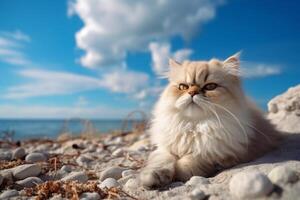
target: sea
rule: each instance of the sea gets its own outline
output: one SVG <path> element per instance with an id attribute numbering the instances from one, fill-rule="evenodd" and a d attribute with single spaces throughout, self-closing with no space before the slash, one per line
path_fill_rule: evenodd
<path id="1" fill-rule="evenodd" d="M 61 133 L 69 133 L 73 135 L 78 135 L 84 132 L 89 131 L 93 131 L 99 134 L 105 133 L 109 133 L 113 131 L 123 130 L 124 131 L 130 130 L 134 124 L 132 122 L 126 123 L 122 120 L 115 119 L 99 120 L 93 120 L 71 119 L 66 120 L 60 119 L 0 119 L 0 140 L 11 136 L 15 140 L 20 140 L 38 138 L 54 138 L 58 137 Z"/>

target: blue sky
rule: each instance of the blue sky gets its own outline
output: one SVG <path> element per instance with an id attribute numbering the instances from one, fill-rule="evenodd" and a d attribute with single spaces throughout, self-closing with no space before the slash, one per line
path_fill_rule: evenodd
<path id="1" fill-rule="evenodd" d="M 210 1 L 156 0 L 150 1 L 138 0 L 76 0 L 72 1 L 52 0 L 45 1 L 33 0 L 1 0 L 0 8 L 0 118 L 58 118 L 75 117 L 98 118 L 123 118 L 129 111 L 138 110 L 149 111 L 166 81 L 156 78 L 166 68 L 168 56 L 180 61 L 186 59 L 198 60 L 216 57 L 222 59 L 242 50 L 242 68 L 245 72 L 244 87 L 247 94 L 264 109 L 271 98 L 283 92 L 288 88 L 299 83 L 300 68 L 297 66 L 300 61 L 300 2 L 295 1 L 263 0 L 229 0 L 225 1 L 215 0 Z"/>

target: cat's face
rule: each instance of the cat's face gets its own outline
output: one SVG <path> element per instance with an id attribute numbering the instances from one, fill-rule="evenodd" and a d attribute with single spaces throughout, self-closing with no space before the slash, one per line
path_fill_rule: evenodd
<path id="1" fill-rule="evenodd" d="M 239 95 L 241 95 L 240 83 L 238 75 L 239 67 L 239 59 L 237 54 L 224 61 L 213 59 L 209 61 L 190 62 L 186 61 L 181 64 L 173 60 L 170 60 L 170 70 L 168 75 L 169 79 L 169 84 L 166 89 L 163 96 L 167 101 L 169 105 L 167 106 L 172 106 L 184 115 L 188 117 L 193 117 L 198 118 L 214 111 L 210 110 L 216 107 L 216 105 L 227 107 L 238 102 Z"/>

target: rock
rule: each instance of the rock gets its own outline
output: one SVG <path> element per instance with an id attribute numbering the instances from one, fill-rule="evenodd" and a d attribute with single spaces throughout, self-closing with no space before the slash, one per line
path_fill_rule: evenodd
<path id="1" fill-rule="evenodd" d="M 55 195 L 48 200 L 64 200 L 66 199 L 62 198 L 61 194 L 57 194 L 59 195 Z"/>
<path id="2" fill-rule="evenodd" d="M 139 185 L 139 183 L 137 179 L 133 178 L 129 179 L 125 184 L 125 188 L 130 189 L 136 189 Z"/>
<path id="3" fill-rule="evenodd" d="M 63 171 L 67 172 L 71 172 L 72 171 L 72 167 L 68 165 L 63 165 L 60 170 Z"/>
<path id="4" fill-rule="evenodd" d="M 190 194 L 190 196 L 189 194 L 191 200 L 203 200 L 206 196 L 204 192 L 200 189 L 199 188 L 195 188 Z"/>
<path id="5" fill-rule="evenodd" d="M 72 172 L 66 176 L 62 179 L 60 180 L 65 181 L 77 181 L 83 183 L 84 183 L 88 181 L 88 176 L 83 172 Z"/>
<path id="6" fill-rule="evenodd" d="M 47 160 L 46 156 L 44 154 L 40 153 L 36 153 L 38 152 L 34 153 L 31 153 L 26 156 L 25 160 L 30 163 L 43 162 Z"/>
<path id="7" fill-rule="evenodd" d="M 169 188 L 174 188 L 184 186 L 184 183 L 179 181 L 175 181 L 177 182 L 171 182 L 173 183 L 169 184 Z"/>
<path id="8" fill-rule="evenodd" d="M 126 170 L 122 171 L 122 173 L 121 174 L 123 178 L 128 176 L 136 174 L 137 172 L 134 170 L 128 169 L 130 170 Z"/>
<path id="9" fill-rule="evenodd" d="M 249 172 L 241 172 L 234 175 L 231 179 L 229 185 L 230 192 L 232 195 L 237 197 L 241 199 L 250 198 L 256 198 L 265 196 L 271 192 L 273 188 L 273 184 L 271 182 L 268 178 L 268 177 L 261 173 L 257 171 L 253 171 Z"/>
<path id="10" fill-rule="evenodd" d="M 80 200 L 99 200 L 101 198 L 99 194 L 95 192 L 86 192 L 80 195 Z"/>
<path id="11" fill-rule="evenodd" d="M 76 160 L 76 162 L 79 163 L 77 164 L 81 166 L 85 166 L 88 165 L 92 160 L 93 162 L 93 159 L 87 156 L 83 155 L 79 156 Z"/>
<path id="12" fill-rule="evenodd" d="M 117 180 L 121 178 L 122 176 L 122 172 L 127 169 L 119 167 L 118 167 L 111 167 L 107 169 L 102 172 L 101 171 L 100 180 L 102 181 L 108 178 L 113 178 Z"/>
<path id="13" fill-rule="evenodd" d="M 12 152 L 8 150 L 2 150 L 1 148 L 0 153 L 0 161 L 4 160 L 9 161 L 12 159 Z"/>
<path id="14" fill-rule="evenodd" d="M 274 183 L 278 184 L 283 183 L 291 183 L 297 181 L 298 179 L 297 175 L 295 171 L 286 166 L 279 166 L 272 169 L 272 170 L 268 175 L 269 179 Z"/>
<path id="15" fill-rule="evenodd" d="M 18 179 L 18 180 L 27 178 L 28 177 L 33 177 L 38 176 L 41 172 L 41 166 L 37 164 L 25 164 L 16 167 L 12 169 L 14 178 Z"/>
<path id="16" fill-rule="evenodd" d="M 273 98 L 268 104 L 268 108 L 269 112 L 268 117 L 271 121 L 279 130 L 292 133 L 300 133 L 300 115 L 298 115 L 300 112 L 300 85 L 297 85 L 297 86 L 289 88 L 286 92 Z"/>
<path id="17" fill-rule="evenodd" d="M 5 169 L 7 170 L 2 170 L 1 169 L 0 174 L 7 185 L 11 185 L 13 183 L 13 179 L 12 170 L 10 169 Z"/>
<path id="18" fill-rule="evenodd" d="M 103 189 L 106 188 L 110 189 L 110 188 L 114 187 L 118 187 L 121 185 L 115 180 L 117 179 L 111 178 L 107 178 L 98 186 Z"/>
<path id="19" fill-rule="evenodd" d="M 2 185 L 4 178 L 0 173 L 0 187 Z"/>
<path id="20" fill-rule="evenodd" d="M 36 185 L 41 183 L 43 182 L 40 178 L 36 177 L 28 177 L 28 178 L 16 182 L 17 184 L 23 186 L 21 187 L 30 188 L 36 186 Z"/>
<path id="21" fill-rule="evenodd" d="M 16 190 L 7 190 L 3 192 L 0 196 L 0 200 L 5 200 L 9 199 L 13 197 L 15 197 L 19 195 L 19 192 Z"/>
<path id="22" fill-rule="evenodd" d="M 13 152 L 12 157 L 14 159 L 23 159 L 25 157 L 26 153 L 24 148 L 20 147 L 16 148 Z"/>
<path id="23" fill-rule="evenodd" d="M 124 150 L 120 148 L 116 150 L 112 153 L 113 158 L 114 157 L 120 157 L 124 155 Z"/>
<path id="24" fill-rule="evenodd" d="M 192 186 L 196 186 L 200 184 L 202 185 L 205 184 L 209 184 L 209 180 L 207 178 L 199 176 L 195 176 L 191 177 L 189 181 L 186 182 L 186 185 Z"/>

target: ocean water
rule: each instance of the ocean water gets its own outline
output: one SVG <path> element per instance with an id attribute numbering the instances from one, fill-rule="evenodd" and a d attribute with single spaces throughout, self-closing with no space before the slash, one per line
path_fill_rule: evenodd
<path id="1" fill-rule="evenodd" d="M 54 138 L 63 132 L 67 132 L 71 133 L 75 135 L 79 134 L 85 130 L 90 129 L 94 130 L 98 133 L 107 133 L 116 130 L 120 130 L 126 128 L 126 130 L 131 129 L 133 123 L 128 123 L 126 127 L 124 127 L 124 124 L 122 120 L 91 120 L 87 121 L 78 119 L 68 120 L 63 120 L 55 119 L 51 120 L 41 119 L 0 119 L 0 141 L 5 131 L 6 132 L 14 132 L 13 138 L 17 140 L 27 139 L 34 138 Z"/>

